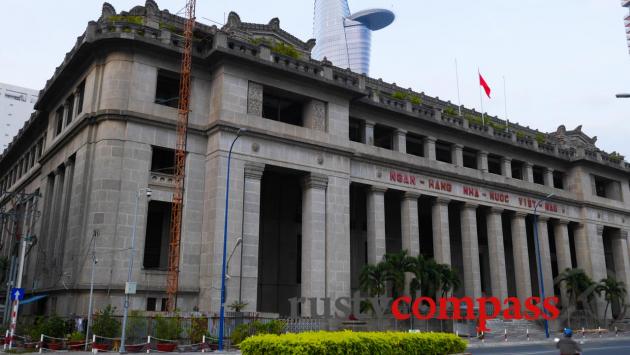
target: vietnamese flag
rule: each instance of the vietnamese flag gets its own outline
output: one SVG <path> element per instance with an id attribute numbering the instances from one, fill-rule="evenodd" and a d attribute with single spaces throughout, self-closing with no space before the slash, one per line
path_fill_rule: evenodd
<path id="1" fill-rule="evenodd" d="M 479 83 L 481 87 L 483 87 L 485 92 L 489 99 L 490 98 L 491 90 L 491 89 L 487 83 L 484 79 L 482 75 L 479 72 Z"/>

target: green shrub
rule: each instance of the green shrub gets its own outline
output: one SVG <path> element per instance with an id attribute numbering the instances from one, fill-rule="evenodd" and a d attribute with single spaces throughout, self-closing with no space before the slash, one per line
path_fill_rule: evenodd
<path id="1" fill-rule="evenodd" d="M 535 137 L 535 138 L 538 143 L 539 144 L 543 144 L 546 140 L 546 136 L 542 133 L 537 133 Z"/>
<path id="2" fill-rule="evenodd" d="M 93 322 L 92 329 L 92 333 L 100 336 L 114 338 L 120 336 L 120 332 L 121 326 L 117 319 L 114 318 L 115 307 L 110 306 L 112 305 L 108 305 L 103 309 L 96 313 Z"/>
<path id="3" fill-rule="evenodd" d="M 155 327 L 156 337 L 158 338 L 168 340 L 176 340 L 180 337 L 181 329 L 178 317 L 164 317 L 160 315 L 155 316 L 156 323 Z"/>
<path id="4" fill-rule="evenodd" d="M 137 339 L 141 338 L 145 336 L 146 325 L 146 321 L 144 316 L 142 312 L 138 310 L 132 310 L 129 315 L 126 326 L 126 337 L 130 339 Z"/>
<path id="5" fill-rule="evenodd" d="M 412 104 L 417 105 L 421 105 L 423 101 L 421 97 L 404 92 L 400 91 L 396 91 L 391 94 L 392 98 L 400 100 L 409 100 Z"/>
<path id="6" fill-rule="evenodd" d="M 448 107 L 443 110 L 444 113 L 449 115 L 454 116 L 458 114 L 458 112 L 455 108 L 451 107 Z"/>
<path id="7" fill-rule="evenodd" d="M 143 17 L 141 16 L 124 16 L 116 15 L 114 16 L 110 16 L 108 19 L 111 23 L 116 22 L 121 22 L 130 23 L 138 25 L 142 25 L 143 23 Z"/>
<path id="8" fill-rule="evenodd" d="M 291 45 L 284 42 L 278 42 L 274 44 L 274 45 L 271 49 L 272 51 L 282 55 L 288 56 L 292 58 L 297 59 L 300 57 L 300 53 Z"/>
<path id="9" fill-rule="evenodd" d="M 68 335 L 69 342 L 70 341 L 81 341 L 85 340 L 85 336 L 82 332 L 76 331 L 75 331 Z"/>
<path id="10" fill-rule="evenodd" d="M 466 114 L 465 117 L 468 121 L 470 123 L 472 123 L 481 126 L 483 123 L 481 117 L 476 116 L 471 114 Z"/>
<path id="11" fill-rule="evenodd" d="M 230 337 L 231 343 L 234 345 L 240 344 L 243 340 L 254 335 L 269 334 L 274 334 L 276 335 L 284 333 L 286 327 L 286 323 L 282 321 L 277 320 L 273 320 L 267 323 L 263 323 L 259 321 L 255 321 L 248 323 L 241 324 L 236 327 L 235 328 Z"/>
<path id="12" fill-rule="evenodd" d="M 517 131 L 516 133 L 516 137 L 519 139 L 525 139 L 526 136 L 524 132 L 520 131 Z"/>
<path id="13" fill-rule="evenodd" d="M 208 335 L 208 319 L 205 317 L 192 317 L 191 320 L 191 326 L 187 331 L 187 335 L 190 340 L 193 344 L 201 343 L 204 335 Z"/>
<path id="14" fill-rule="evenodd" d="M 256 335 L 245 340 L 239 345 L 243 355 L 274 354 L 331 354 L 364 355 L 379 354 L 383 355 L 394 354 L 411 354 L 434 355 L 461 353 L 466 349 L 466 343 L 454 334 L 438 333 L 369 332 L 353 332 L 349 331 L 337 332 L 321 332 L 294 333 L 279 335 Z"/>
<path id="15" fill-rule="evenodd" d="M 46 320 L 41 324 L 40 329 L 41 333 L 51 337 L 59 338 L 63 338 L 66 334 L 66 324 L 64 320 L 60 317 L 56 315 L 53 315 Z"/>

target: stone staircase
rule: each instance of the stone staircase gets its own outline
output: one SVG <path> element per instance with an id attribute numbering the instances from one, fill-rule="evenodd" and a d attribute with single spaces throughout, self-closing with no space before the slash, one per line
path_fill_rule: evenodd
<path id="1" fill-rule="evenodd" d="M 535 338 L 544 337 L 544 328 L 536 322 L 523 319 L 519 320 L 507 320 L 496 318 L 487 321 L 487 328 L 491 329 L 488 335 L 494 337 L 503 336 L 507 330 L 508 338 L 520 338 L 527 339 L 527 333 L 529 333 L 530 338 Z"/>

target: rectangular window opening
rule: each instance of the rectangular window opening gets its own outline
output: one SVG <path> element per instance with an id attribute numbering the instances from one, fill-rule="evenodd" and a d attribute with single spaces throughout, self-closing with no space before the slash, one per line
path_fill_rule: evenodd
<path id="1" fill-rule="evenodd" d="M 168 266 L 169 241 L 170 231 L 170 219 L 172 203 L 159 201 L 149 201 L 148 208 L 143 266 L 146 269 L 152 269 L 165 270 Z"/>
<path id="2" fill-rule="evenodd" d="M 391 150 L 393 146 L 393 138 L 394 130 L 393 128 L 381 125 L 374 125 L 374 145 L 382 148 Z"/>
<path id="3" fill-rule="evenodd" d="M 497 155 L 492 154 L 488 154 L 488 169 L 489 173 L 495 174 L 497 175 L 501 175 L 501 157 Z"/>
<path id="4" fill-rule="evenodd" d="M 565 174 L 562 172 L 558 171 L 554 171 L 553 174 L 553 181 L 554 187 L 560 189 L 564 189 L 564 182 Z"/>
<path id="5" fill-rule="evenodd" d="M 533 169 L 533 181 L 535 184 L 539 184 L 544 185 L 544 168 L 539 166 L 533 166 L 532 171 Z"/>
<path id="6" fill-rule="evenodd" d="M 151 172 L 154 172 L 171 175 L 175 174 L 175 150 L 167 148 L 162 147 L 152 146 Z"/>
<path id="7" fill-rule="evenodd" d="M 365 143 L 364 132 L 364 121 L 356 118 L 350 117 L 349 120 L 349 140 L 360 143 Z"/>
<path id="8" fill-rule="evenodd" d="M 67 108 L 65 113 L 66 115 L 66 126 L 67 126 L 71 123 L 73 119 L 74 109 L 74 103 L 75 99 L 74 95 L 71 95 L 66 101 L 66 108 Z"/>
<path id="9" fill-rule="evenodd" d="M 63 116 L 64 110 L 63 106 L 62 106 L 57 109 L 57 110 L 55 114 L 55 136 L 59 135 L 62 132 L 63 128 Z"/>
<path id="10" fill-rule="evenodd" d="M 262 114 L 263 118 L 281 122 L 298 126 L 303 126 L 304 103 L 305 103 L 307 99 L 296 94 L 265 86 L 263 89 L 263 105 Z"/>
<path id="11" fill-rule="evenodd" d="M 406 149 L 407 153 L 413 155 L 417 156 L 424 157 L 424 140 L 422 136 L 411 133 L 407 133 L 406 140 Z"/>
<path id="12" fill-rule="evenodd" d="M 463 151 L 463 166 L 469 168 L 474 169 L 478 169 L 477 163 L 477 159 L 478 151 L 475 150 L 470 148 L 464 148 Z"/>
<path id="13" fill-rule="evenodd" d="M 85 88 L 85 79 L 79 86 L 77 90 L 78 95 L 77 110 L 77 114 L 81 113 L 83 111 L 83 107 Z"/>
<path id="14" fill-rule="evenodd" d="M 512 177 L 512 178 L 520 180 L 523 180 L 523 171 L 524 163 L 520 161 L 513 160 L 511 163 Z"/>
<path id="15" fill-rule="evenodd" d="M 146 311 L 156 311 L 156 298 L 152 297 L 148 297 L 147 300 Z"/>
<path id="16" fill-rule="evenodd" d="M 452 159 L 451 148 L 452 144 L 442 141 L 436 141 L 435 145 L 436 155 L 436 160 L 448 163 L 452 163 Z"/>
<path id="17" fill-rule="evenodd" d="M 162 69 L 159 69 L 157 75 L 157 81 L 155 99 L 155 103 L 175 108 L 178 108 L 179 100 L 180 73 L 178 73 Z"/>
<path id="18" fill-rule="evenodd" d="M 596 175 L 592 175 L 593 180 L 594 184 L 594 191 L 597 196 L 621 201 L 621 185 L 619 181 L 617 181 Z"/>

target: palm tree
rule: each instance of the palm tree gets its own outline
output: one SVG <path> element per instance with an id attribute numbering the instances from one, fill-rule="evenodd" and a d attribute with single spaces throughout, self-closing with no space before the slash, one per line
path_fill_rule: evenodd
<path id="1" fill-rule="evenodd" d="M 460 288 L 461 282 L 458 273 L 447 264 L 436 264 L 440 274 L 440 279 L 441 285 L 440 289 L 442 293 L 442 297 L 446 297 L 447 293 L 451 291 L 455 291 Z"/>
<path id="2" fill-rule="evenodd" d="M 377 297 L 382 296 L 386 288 L 386 273 L 387 275 L 386 265 L 382 262 L 375 265 L 368 264 L 364 266 L 360 275 L 359 281 L 361 290 L 368 293 L 372 297 Z"/>
<path id="3" fill-rule="evenodd" d="M 389 253 L 384 255 L 383 260 L 386 270 L 385 279 L 391 282 L 392 290 L 392 297 L 395 298 L 404 292 L 406 284 L 406 272 L 410 272 L 413 270 L 414 258 L 409 256 L 407 250 L 403 250 L 397 253 Z"/>
<path id="4" fill-rule="evenodd" d="M 622 306 L 624 299 L 627 292 L 624 283 L 620 281 L 618 281 L 613 277 L 609 276 L 606 278 L 602 279 L 596 288 L 596 292 L 600 295 L 604 292 L 604 298 L 606 301 L 606 305 L 604 313 L 604 321 L 607 314 L 607 311 L 611 303 L 614 302 L 619 301 Z"/>
<path id="5" fill-rule="evenodd" d="M 586 298 L 587 303 L 592 300 L 594 293 L 590 291 L 594 289 L 595 284 L 585 272 L 581 269 L 572 269 L 566 268 L 558 277 L 558 282 L 564 282 L 567 293 L 569 297 L 569 308 L 567 315 L 568 326 L 571 327 L 571 307 L 577 308 L 579 302 L 585 309 L 584 299 L 584 295 L 587 291 Z"/>

